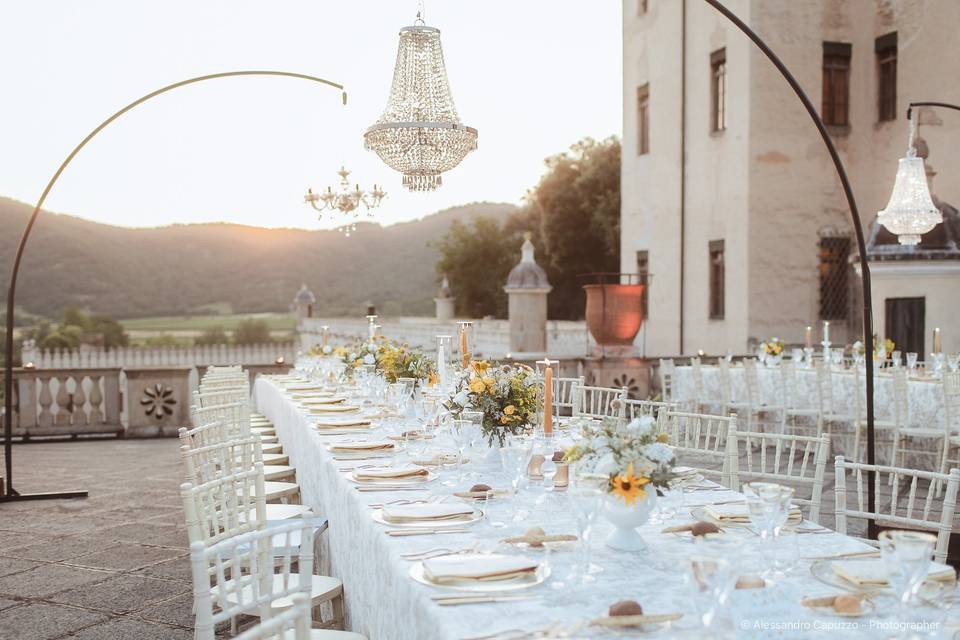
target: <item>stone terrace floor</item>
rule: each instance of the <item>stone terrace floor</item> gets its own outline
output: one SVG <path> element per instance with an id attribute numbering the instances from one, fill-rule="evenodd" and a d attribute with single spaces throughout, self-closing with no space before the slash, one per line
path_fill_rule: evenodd
<path id="1" fill-rule="evenodd" d="M 182 479 L 177 439 L 123 440 L 110 439 L 14 445 L 14 486 L 22 492 L 88 489 L 89 499 L 0 503 L 0 640 L 94 639 L 187 640 L 193 637 L 191 583 L 187 538 L 178 491 Z"/>

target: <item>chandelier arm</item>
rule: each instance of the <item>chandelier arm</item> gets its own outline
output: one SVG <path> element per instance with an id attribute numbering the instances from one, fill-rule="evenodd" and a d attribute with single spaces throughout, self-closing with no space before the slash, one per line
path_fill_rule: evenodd
<path id="1" fill-rule="evenodd" d="M 909 103 L 907 111 L 907 119 L 912 120 L 912 111 L 914 107 L 920 107 L 924 106 L 933 107 L 939 107 L 956 110 L 960 111 L 960 105 L 943 102 L 933 101 L 913 101 Z"/>
<path id="2" fill-rule="evenodd" d="M 838 151 L 817 109 L 799 83 L 783 62 L 763 39 L 735 14 L 718 0 L 704 0 L 733 24 L 753 42 L 776 68 L 787 82 L 802 104 L 816 127 L 829 154 L 842 186 L 853 224 L 859 255 L 861 282 L 863 293 L 863 322 L 866 369 L 867 464 L 873 465 L 875 461 L 874 382 L 873 357 L 873 333 L 871 275 L 863 228 L 853 190 Z M 868 475 L 868 511 L 876 513 L 875 473 Z M 876 521 L 868 518 L 868 537 L 875 538 L 877 533 Z"/>
<path id="3" fill-rule="evenodd" d="M 170 84 L 149 93 L 128 104 L 111 115 L 88 134 L 69 154 L 59 166 L 45 187 L 26 225 L 19 242 L 11 272 L 7 295 L 4 382 L 4 455 L 6 479 L 4 495 L 0 495 L 0 501 L 26 497 L 15 491 L 12 480 L 13 364 L 13 342 L 14 308 L 17 278 L 24 251 L 34 224 L 49 193 L 66 168 L 82 149 L 100 132 L 127 112 L 155 97 L 181 87 L 213 79 L 241 76 L 279 76 L 312 81 L 341 90 L 343 105 L 347 103 L 347 95 L 342 84 L 314 76 L 295 72 L 269 70 L 243 70 L 214 73 L 191 78 Z M 46 497 L 60 497 L 55 494 L 46 494 Z"/>

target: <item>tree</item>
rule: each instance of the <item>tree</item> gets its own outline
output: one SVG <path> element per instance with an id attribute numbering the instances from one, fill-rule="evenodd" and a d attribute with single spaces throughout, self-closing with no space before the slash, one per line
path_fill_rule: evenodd
<path id="1" fill-rule="evenodd" d="M 600 142 L 587 138 L 573 145 L 570 152 L 559 154 L 546 159 L 548 171 L 527 195 L 527 206 L 529 219 L 539 219 L 544 255 L 541 265 L 546 267 L 553 289 L 549 298 L 549 317 L 571 319 L 582 318 L 585 306 L 582 288 L 585 281 L 577 276 L 589 273 L 619 271 L 620 171 L 620 142 L 612 137 Z"/>
<path id="2" fill-rule="evenodd" d="M 229 344 L 229 339 L 223 327 L 224 326 L 215 326 L 207 329 L 199 336 L 194 339 L 194 345 L 199 346 L 214 345 Z"/>
<path id="3" fill-rule="evenodd" d="M 176 336 L 162 332 L 161 334 L 149 337 L 145 341 L 145 346 L 152 347 L 176 347 L 181 346 L 181 341 Z"/>
<path id="4" fill-rule="evenodd" d="M 272 342 L 269 325 L 265 320 L 259 320 L 252 318 L 248 318 L 239 322 L 233 333 L 233 339 L 235 344 L 263 344 Z"/>
<path id="5" fill-rule="evenodd" d="M 90 331 L 103 334 L 103 346 L 111 348 L 127 346 L 129 342 L 129 338 L 121 324 L 114 319 L 107 316 L 95 315 L 90 318 Z"/>
<path id="6" fill-rule="evenodd" d="M 498 223 L 493 219 L 481 216 L 473 219 L 471 228 L 458 220 L 453 221 L 448 232 L 436 246 L 440 256 L 436 266 L 439 275 L 446 274 L 456 298 L 455 302 L 457 314 L 473 318 L 481 318 L 487 316 L 506 317 L 507 301 L 503 288 L 510 270 L 516 263 L 521 240 L 506 236 Z"/>

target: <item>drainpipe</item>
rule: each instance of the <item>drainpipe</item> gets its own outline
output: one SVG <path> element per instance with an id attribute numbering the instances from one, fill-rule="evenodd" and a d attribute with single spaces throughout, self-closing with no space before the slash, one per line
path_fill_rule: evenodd
<path id="1" fill-rule="evenodd" d="M 681 52 L 681 116 L 680 139 L 680 242 L 679 253 L 680 257 L 679 274 L 679 313 L 680 317 L 679 332 L 679 356 L 684 354 L 685 270 L 685 178 L 686 168 L 685 164 L 686 112 L 686 58 L 687 0 L 681 0 L 681 36 L 680 40 Z"/>

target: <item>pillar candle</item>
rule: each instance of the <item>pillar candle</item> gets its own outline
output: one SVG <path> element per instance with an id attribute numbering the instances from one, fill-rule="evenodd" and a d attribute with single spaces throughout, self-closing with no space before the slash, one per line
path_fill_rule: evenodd
<path id="1" fill-rule="evenodd" d="M 933 332 L 933 353 L 942 353 L 941 336 L 941 331 L 939 327 L 936 327 Z"/>
<path id="2" fill-rule="evenodd" d="M 470 359 L 470 354 L 468 350 L 468 343 L 466 326 L 462 326 L 460 334 L 460 348 L 462 360 L 462 365 L 465 369 L 469 365 Z"/>
<path id="3" fill-rule="evenodd" d="M 552 434 L 552 416 L 553 394 L 552 384 L 553 380 L 553 374 L 549 359 L 546 362 L 546 366 L 544 374 L 544 422 L 543 427 L 545 436 Z"/>
<path id="4" fill-rule="evenodd" d="M 829 328 L 830 324 L 829 321 L 823 321 L 823 342 L 829 342 Z"/>
<path id="5" fill-rule="evenodd" d="M 805 346 L 810 349 L 813 345 L 812 326 L 807 326 L 805 330 Z"/>

